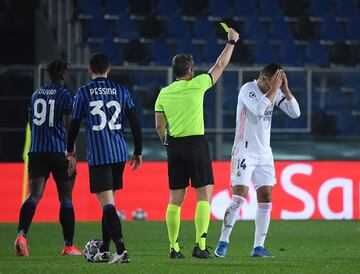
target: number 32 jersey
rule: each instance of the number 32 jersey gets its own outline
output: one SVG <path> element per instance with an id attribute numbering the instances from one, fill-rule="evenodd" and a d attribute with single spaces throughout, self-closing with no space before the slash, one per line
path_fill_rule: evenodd
<path id="1" fill-rule="evenodd" d="M 71 114 L 74 98 L 69 90 L 57 84 L 49 83 L 44 85 L 35 91 L 32 96 L 29 108 L 31 132 L 31 144 L 29 153 L 40 152 L 65 152 L 66 146 L 66 138 L 63 117 L 64 114 Z"/>
<path id="2" fill-rule="evenodd" d="M 79 120 L 84 119 L 87 133 L 88 157 L 88 162 L 90 166 L 95 165 L 101 165 L 117 163 L 126 161 L 128 157 L 127 145 L 125 139 L 123 128 L 123 123 L 126 110 L 134 107 L 134 104 L 127 89 L 119 84 L 104 78 L 98 78 L 79 89 L 76 95 L 75 100 L 72 117 Z"/>

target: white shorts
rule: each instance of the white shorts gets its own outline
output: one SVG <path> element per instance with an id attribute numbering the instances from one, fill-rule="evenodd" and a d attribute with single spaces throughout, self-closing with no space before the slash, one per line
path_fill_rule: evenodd
<path id="1" fill-rule="evenodd" d="M 253 157 L 247 154 L 236 151 L 237 153 L 233 154 L 231 160 L 231 186 L 242 185 L 250 187 L 253 184 L 256 190 L 257 189 L 263 186 L 274 186 L 276 183 L 276 178 L 273 157 L 272 153 L 269 153 L 267 156 L 259 158 L 257 157 Z"/>

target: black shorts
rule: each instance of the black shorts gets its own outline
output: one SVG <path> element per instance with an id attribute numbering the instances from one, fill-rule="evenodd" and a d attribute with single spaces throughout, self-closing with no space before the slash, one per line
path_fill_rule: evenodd
<path id="1" fill-rule="evenodd" d="M 105 165 L 101 165 L 89 166 L 90 188 L 90 193 L 97 193 L 105 191 L 111 190 L 115 191 L 123 188 L 123 173 L 125 166 L 125 162 L 118 163 Z"/>
<path id="2" fill-rule="evenodd" d="M 214 183 L 212 167 L 208 145 L 205 136 L 201 135 L 197 136 L 193 136 L 176 138 L 169 137 L 168 141 L 167 151 L 168 159 L 168 166 L 169 188 L 173 190 L 179 189 L 183 189 L 189 186 L 189 179 L 191 179 L 191 187 L 197 188 L 212 184 Z"/>
<path id="3" fill-rule="evenodd" d="M 75 173 L 70 178 L 68 175 L 68 162 L 66 158 L 64 153 L 48 152 L 35 152 L 33 153 L 29 153 L 29 162 L 28 167 L 29 179 L 33 179 L 43 177 L 47 180 L 49 177 L 51 171 L 54 179 L 57 184 L 66 182 L 75 177 Z"/>

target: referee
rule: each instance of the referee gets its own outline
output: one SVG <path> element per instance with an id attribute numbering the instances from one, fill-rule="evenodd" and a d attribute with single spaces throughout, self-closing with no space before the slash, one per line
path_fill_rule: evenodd
<path id="1" fill-rule="evenodd" d="M 206 259 L 211 256 L 206 246 L 206 239 L 210 218 L 210 205 L 214 184 L 212 168 L 207 141 L 204 135 L 203 100 L 205 92 L 217 82 L 230 60 L 235 44 L 239 38 L 239 34 L 235 30 L 230 28 L 228 34 L 228 42 L 214 65 L 207 73 L 194 77 L 194 66 L 193 57 L 188 54 L 177 54 L 172 61 L 173 71 L 176 77 L 176 81 L 161 90 L 155 104 L 155 110 L 156 130 L 162 142 L 167 147 L 170 199 L 166 214 L 166 220 L 170 245 L 170 258 L 175 259 L 186 258 L 179 249 L 178 237 L 180 225 L 180 215 L 181 207 L 185 197 L 186 189 L 189 185 L 189 179 L 191 179 L 191 185 L 195 188 L 198 200 L 195 213 L 196 240 L 192 255 L 193 257 Z M 169 136 L 166 138 L 166 124 L 169 124 Z"/>

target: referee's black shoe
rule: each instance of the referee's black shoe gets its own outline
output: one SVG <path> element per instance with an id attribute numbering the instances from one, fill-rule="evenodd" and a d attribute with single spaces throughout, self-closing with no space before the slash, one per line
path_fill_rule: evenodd
<path id="1" fill-rule="evenodd" d="M 192 257 L 198 258 L 201 259 L 206 259 L 211 258 L 210 255 L 210 253 L 207 247 L 206 246 L 205 250 L 201 250 L 198 244 L 199 243 L 196 243 L 192 253 Z"/>
<path id="2" fill-rule="evenodd" d="M 181 253 L 180 249 L 178 252 L 174 250 L 176 249 L 172 248 L 171 247 L 170 258 L 173 259 L 183 259 L 186 257 Z"/>

